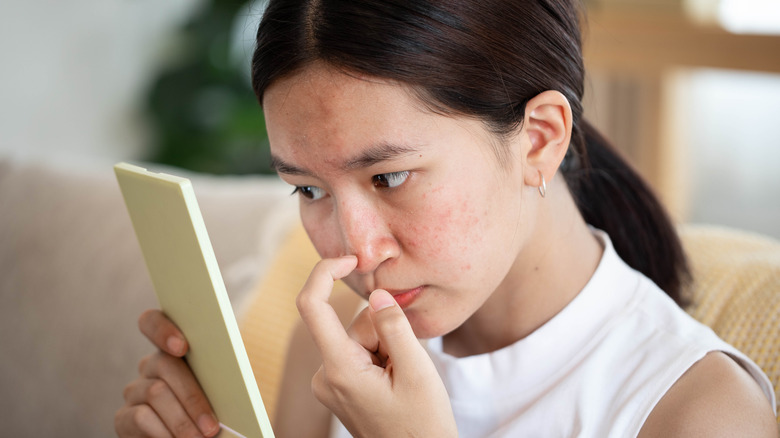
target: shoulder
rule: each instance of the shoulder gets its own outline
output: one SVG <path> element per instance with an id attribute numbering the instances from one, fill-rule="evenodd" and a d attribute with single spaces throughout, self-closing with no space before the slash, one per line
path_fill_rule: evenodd
<path id="1" fill-rule="evenodd" d="M 774 414 L 766 397 L 751 376 L 726 354 L 719 352 L 711 352 L 697 362 L 674 384 L 653 409 L 640 432 L 639 437 L 710 436 L 708 437 L 735 436 L 776 437 L 778 432 Z"/>

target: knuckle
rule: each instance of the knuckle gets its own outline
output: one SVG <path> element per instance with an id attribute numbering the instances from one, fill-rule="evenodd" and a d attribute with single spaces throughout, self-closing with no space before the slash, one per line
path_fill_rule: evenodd
<path id="1" fill-rule="evenodd" d="M 129 402 L 129 400 L 131 396 L 135 390 L 137 383 L 137 381 L 133 381 L 125 385 L 125 386 L 123 390 L 123 397 L 125 401 L 125 402 Z"/>
<path id="2" fill-rule="evenodd" d="M 146 387 L 145 394 L 147 400 L 152 400 L 158 398 L 167 394 L 170 390 L 167 383 L 164 381 L 159 379 L 155 379 Z"/>
<path id="3" fill-rule="evenodd" d="M 176 373 L 178 367 L 176 363 L 182 361 L 182 359 L 171 356 L 163 352 L 158 352 L 153 354 L 150 360 L 148 371 L 152 376 L 169 376 Z"/>
<path id="4" fill-rule="evenodd" d="M 161 375 L 167 370 L 166 365 L 166 357 L 167 355 L 161 352 L 157 352 L 144 357 L 139 365 L 139 372 L 142 376 L 149 377 L 155 377 Z"/>
<path id="5" fill-rule="evenodd" d="M 206 399 L 202 392 L 198 390 L 192 390 L 192 391 L 184 395 L 182 400 L 185 406 L 190 407 L 196 408 L 200 407 L 204 405 L 206 401 Z"/>
<path id="6" fill-rule="evenodd" d="M 310 295 L 304 291 L 303 291 L 297 295 L 296 300 L 296 306 L 300 314 L 305 317 L 309 312 L 310 307 L 311 309 L 311 304 L 313 300 Z"/>
<path id="7" fill-rule="evenodd" d="M 315 397 L 318 400 L 322 403 L 326 403 L 328 391 L 328 386 L 325 380 L 324 372 L 321 367 L 315 374 L 312 379 L 311 383 L 311 387 L 312 393 Z"/>
<path id="8" fill-rule="evenodd" d="M 330 388 L 333 392 L 342 393 L 348 392 L 348 391 L 351 386 L 352 378 L 344 373 L 342 372 L 328 372 L 324 374 L 324 382 L 328 388 Z"/>
<path id="9" fill-rule="evenodd" d="M 131 413 L 131 420 L 132 424 L 139 426 L 153 421 L 153 417 L 156 415 L 150 406 L 146 405 L 139 405 L 134 408 Z"/>
<path id="10" fill-rule="evenodd" d="M 144 375 L 148 369 L 151 360 L 153 355 L 147 355 L 142 358 L 139 362 L 138 367 L 138 371 L 140 375 Z"/>
<path id="11" fill-rule="evenodd" d="M 299 312 L 301 312 L 305 306 L 304 300 L 303 293 L 299 293 L 296 297 L 295 304 L 296 302 L 296 307 L 298 308 Z"/>

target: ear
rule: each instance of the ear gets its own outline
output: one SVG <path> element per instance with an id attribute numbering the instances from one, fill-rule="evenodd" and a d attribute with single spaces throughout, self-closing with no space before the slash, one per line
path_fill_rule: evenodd
<path id="1" fill-rule="evenodd" d="M 548 182 L 552 180 L 568 149 L 572 130 L 572 113 L 570 104 L 564 95 L 558 91 L 548 90 L 529 100 L 526 107 L 523 129 L 529 142 L 524 149 L 524 181 L 526 185 L 537 187 L 542 184 L 540 173 L 544 175 L 544 179 Z"/>

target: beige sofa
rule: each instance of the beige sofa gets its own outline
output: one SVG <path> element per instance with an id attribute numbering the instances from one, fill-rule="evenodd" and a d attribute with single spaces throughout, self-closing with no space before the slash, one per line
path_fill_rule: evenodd
<path id="1" fill-rule="evenodd" d="M 19 437 L 104 437 L 113 435 L 113 413 L 122 403 L 122 387 L 136 375 L 136 361 L 152 350 L 136 329 L 137 316 L 156 303 L 143 261 L 109 164 L 71 167 L 0 161 L 0 373 L 0 435 Z M 274 410 L 286 341 L 297 318 L 293 299 L 317 258 L 299 224 L 295 199 L 289 196 L 290 189 L 275 178 L 219 178 L 192 175 L 193 183 L 242 331 L 259 386 L 270 411 Z M 753 234 L 715 227 L 687 226 L 682 228 L 683 242 L 690 257 L 695 280 L 690 289 L 694 303 L 688 311 L 753 358 L 769 374 L 778 394 L 780 383 L 780 242 Z M 348 293 L 341 285 L 335 293 Z"/>
<path id="2" fill-rule="evenodd" d="M 113 413 L 122 403 L 122 389 L 136 374 L 138 359 L 152 350 L 136 328 L 138 314 L 156 303 L 143 260 L 112 171 L 111 163 L 67 165 L 0 160 L 0 437 L 113 437 Z M 297 219 L 297 204 L 288 187 L 274 177 L 217 178 L 195 175 L 192 182 L 234 307 L 240 315 L 242 302 L 267 265 L 269 255 Z"/>

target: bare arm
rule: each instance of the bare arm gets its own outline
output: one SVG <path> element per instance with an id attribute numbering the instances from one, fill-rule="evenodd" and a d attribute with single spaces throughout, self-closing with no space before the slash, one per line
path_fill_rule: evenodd
<path id="1" fill-rule="evenodd" d="M 300 321 L 296 326 L 292 335 L 285 363 L 285 370 L 274 421 L 274 431 L 277 438 L 298 437 L 305 438 L 328 437 L 332 413 L 313 396 L 311 388 L 312 378 L 322 363 L 321 356 L 304 324 Z M 363 300 L 349 290 L 333 293 L 330 301 L 340 320 L 346 326 L 351 321 Z"/>
<path id="2" fill-rule="evenodd" d="M 691 367 L 670 389 L 659 402 L 649 416 L 639 434 L 639 438 L 656 437 L 688 437 L 695 436 L 718 437 L 749 436 L 754 437 L 778 437 L 778 431 L 775 417 L 770 405 L 762 391 L 752 377 L 733 360 L 722 352 L 712 352 Z"/>

